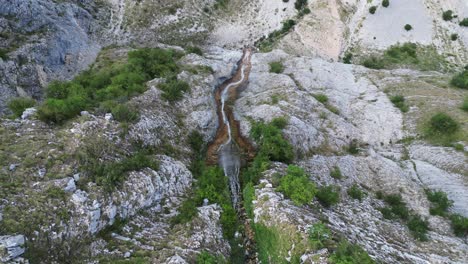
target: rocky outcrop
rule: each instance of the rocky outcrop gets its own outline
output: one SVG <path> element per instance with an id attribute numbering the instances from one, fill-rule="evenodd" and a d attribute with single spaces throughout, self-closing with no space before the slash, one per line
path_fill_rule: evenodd
<path id="1" fill-rule="evenodd" d="M 7 263 L 11 261 L 16 261 L 25 251 L 24 245 L 25 241 L 25 237 L 22 235 L 18 235 L 14 236 L 0 236 L 0 261 L 3 263 Z"/>

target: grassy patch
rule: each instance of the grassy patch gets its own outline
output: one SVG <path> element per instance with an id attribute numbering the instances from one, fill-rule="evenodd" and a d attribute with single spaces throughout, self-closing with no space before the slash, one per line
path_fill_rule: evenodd
<path id="1" fill-rule="evenodd" d="M 272 62 L 269 64 L 270 68 L 270 72 L 272 73 L 276 73 L 278 74 L 283 72 L 284 71 L 284 67 L 281 61 L 275 61 L 277 62 Z"/>
<path id="2" fill-rule="evenodd" d="M 401 112 L 405 113 L 409 111 L 409 107 L 406 103 L 406 102 L 405 98 L 401 95 L 390 96 L 390 100 L 393 104 L 393 105 L 401 110 Z"/>
<path id="3" fill-rule="evenodd" d="M 342 179 L 343 176 L 342 175 L 340 168 L 338 166 L 334 166 L 332 170 L 330 172 L 330 176 L 335 179 Z"/>
<path id="4" fill-rule="evenodd" d="M 329 259 L 330 263 L 337 264 L 371 264 L 375 263 L 370 257 L 364 249 L 357 245 L 352 244 L 345 240 L 341 240 L 336 249 Z"/>

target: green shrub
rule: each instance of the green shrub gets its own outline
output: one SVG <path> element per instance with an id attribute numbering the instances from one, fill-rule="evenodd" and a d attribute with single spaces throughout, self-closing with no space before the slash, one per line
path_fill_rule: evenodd
<path id="1" fill-rule="evenodd" d="M 307 6 L 307 2 L 309 1 L 306 0 L 296 0 L 295 4 L 295 8 L 298 10 L 300 10 Z"/>
<path id="2" fill-rule="evenodd" d="M 283 62 L 277 61 L 276 62 L 272 62 L 269 64 L 270 68 L 270 72 L 280 74 L 278 73 L 282 73 L 284 71 L 284 67 L 282 63 Z"/>
<path id="3" fill-rule="evenodd" d="M 370 257 L 364 249 L 357 245 L 351 244 L 345 240 L 341 240 L 337 246 L 336 250 L 333 253 L 329 258 L 330 263 L 335 264 L 371 264 L 376 263 Z"/>
<path id="4" fill-rule="evenodd" d="M 190 88 L 187 82 L 176 80 L 178 79 L 171 79 L 166 81 L 166 82 L 159 85 L 159 88 L 163 91 L 162 96 L 163 98 L 169 102 L 174 102 L 178 101 L 183 98 L 184 93 L 189 91 L 191 89 Z"/>
<path id="5" fill-rule="evenodd" d="M 327 95 L 323 94 L 313 94 L 313 97 L 318 101 L 323 104 L 329 103 L 328 102 L 329 99 Z"/>
<path id="6" fill-rule="evenodd" d="M 209 253 L 208 251 L 204 250 L 199 254 L 197 255 L 196 264 L 220 264 L 227 263 L 223 256 L 215 256 Z"/>
<path id="7" fill-rule="evenodd" d="M 431 203 L 430 212 L 431 215 L 436 215 L 443 216 L 447 214 L 449 208 L 453 205 L 453 200 L 452 202 L 449 198 L 448 200 L 447 194 L 441 191 L 435 191 L 427 190 L 426 193 L 428 199 Z"/>
<path id="8" fill-rule="evenodd" d="M 353 184 L 347 191 L 348 195 L 354 199 L 361 201 L 365 197 L 365 193 L 361 190 L 357 184 Z"/>
<path id="9" fill-rule="evenodd" d="M 450 217 L 452 228 L 455 234 L 456 235 L 460 237 L 466 237 L 468 234 L 468 218 L 462 216 L 457 214 L 454 214 L 450 216 Z"/>
<path id="10" fill-rule="evenodd" d="M 461 26 L 468 27 L 468 18 L 464 18 L 459 24 Z"/>
<path id="11" fill-rule="evenodd" d="M 285 126 L 287 122 L 285 118 L 274 118 L 271 122 L 267 124 L 259 122 L 253 122 L 252 128 L 250 132 L 253 139 L 256 140 L 259 145 L 259 150 L 257 156 L 261 159 L 265 159 L 271 161 L 277 161 L 287 163 L 289 163 L 293 160 L 294 156 L 292 145 L 282 136 L 282 130 Z"/>
<path id="12" fill-rule="evenodd" d="M 299 206 L 310 203 L 314 197 L 317 191 L 315 185 L 309 179 L 305 173 L 304 170 L 299 167 L 289 164 L 287 174 L 281 178 L 279 188 L 278 186 L 278 191 L 282 192 L 286 197 L 292 200 L 295 204 Z"/>
<path id="13" fill-rule="evenodd" d="M 203 56 L 203 51 L 198 47 L 194 46 L 190 46 L 185 49 L 188 54 L 192 53 L 196 54 L 200 56 Z"/>
<path id="14" fill-rule="evenodd" d="M 422 241 L 426 241 L 428 240 L 427 235 L 428 230 L 429 232 L 429 225 L 427 221 L 428 220 L 423 220 L 420 216 L 416 215 L 413 215 L 409 220 L 407 224 L 408 227 L 411 232 L 415 238 Z"/>
<path id="15" fill-rule="evenodd" d="M 463 111 L 468 112 L 468 97 L 467 95 L 464 99 L 463 104 L 462 102 L 461 108 Z"/>
<path id="16" fill-rule="evenodd" d="M 351 64 L 352 62 L 353 54 L 348 52 L 347 52 L 343 58 L 343 63 L 347 64 Z"/>
<path id="17" fill-rule="evenodd" d="M 387 8 L 390 4 L 389 0 L 383 0 L 382 2 L 382 6 Z"/>
<path id="18" fill-rule="evenodd" d="M 464 71 L 456 75 L 452 78 L 451 83 L 452 85 L 462 89 L 468 89 L 468 70 L 464 70 Z"/>
<path id="19" fill-rule="evenodd" d="M 371 6 L 369 9 L 369 13 L 371 14 L 375 14 L 376 10 L 377 10 L 377 6 Z"/>
<path id="20" fill-rule="evenodd" d="M 316 196 L 318 200 L 323 206 L 328 207 L 329 207 L 338 203 L 340 199 L 339 192 L 339 187 L 331 185 L 327 186 L 326 186 L 319 188 L 319 189 L 316 195 Z"/>
<path id="21" fill-rule="evenodd" d="M 342 174 L 340 168 L 338 166 L 334 166 L 332 170 L 330 172 L 330 176 L 335 179 L 340 179 L 342 178 Z"/>
<path id="22" fill-rule="evenodd" d="M 413 28 L 410 24 L 406 24 L 404 27 L 405 30 L 408 31 L 412 30 Z"/>
<path id="23" fill-rule="evenodd" d="M 135 108 L 131 107 L 128 106 L 124 104 L 121 104 L 116 106 L 111 110 L 114 119 L 121 122 L 129 122 L 131 123 L 137 121 L 139 118 L 139 114 Z"/>
<path id="24" fill-rule="evenodd" d="M 453 11 L 451 10 L 446 10 L 448 11 L 444 11 L 442 15 L 443 20 L 446 21 L 451 21 L 453 18 Z"/>
<path id="25" fill-rule="evenodd" d="M 368 58 L 364 59 L 364 60 L 361 64 L 367 68 L 374 69 L 382 69 L 385 67 L 384 62 L 384 61 L 380 59 L 375 56 L 371 56 Z"/>
<path id="26" fill-rule="evenodd" d="M 309 240 L 313 247 L 313 248 L 317 250 L 323 248 L 332 238 L 332 234 L 330 229 L 324 224 L 320 222 L 314 224 L 308 229 Z"/>
<path id="27" fill-rule="evenodd" d="M 181 205 L 178 209 L 178 214 L 175 216 L 171 218 L 170 223 L 173 225 L 180 224 L 184 224 L 192 220 L 198 213 L 197 206 L 194 200 L 189 198 L 188 197 Z"/>
<path id="28" fill-rule="evenodd" d="M 456 41 L 458 38 L 458 34 L 454 33 L 450 35 L 452 36 L 450 37 L 452 41 Z"/>
<path id="29" fill-rule="evenodd" d="M 405 101 L 405 98 L 401 95 L 390 96 L 390 101 L 392 102 L 394 106 L 398 108 L 403 112 L 405 113 L 408 112 L 409 108 Z"/>
<path id="30" fill-rule="evenodd" d="M 400 194 L 391 194 L 389 195 L 385 195 L 383 196 L 383 200 L 390 206 L 382 208 L 379 209 L 384 217 L 384 218 L 389 219 L 401 219 L 405 220 L 408 219 L 409 215 L 409 211 L 406 206 Z"/>
<path id="31" fill-rule="evenodd" d="M 349 153 L 353 155 L 355 155 L 359 153 L 360 151 L 359 144 L 357 140 L 353 139 L 354 140 L 351 140 L 347 149 L 348 153 Z"/>
<path id="32" fill-rule="evenodd" d="M 434 135 L 448 135 L 453 134 L 459 130 L 460 125 L 451 117 L 445 113 L 441 112 L 440 112 L 431 117 L 429 121 L 429 129 L 428 134 L 429 136 Z"/>
<path id="33" fill-rule="evenodd" d="M 36 104 L 36 101 L 34 99 L 27 97 L 20 97 L 12 99 L 8 103 L 8 107 L 15 117 L 20 117 L 24 111 L 26 109 L 32 107 Z"/>
<path id="34" fill-rule="evenodd" d="M 4 49 L 1 49 L 0 47 L 0 58 L 5 61 L 9 59 L 8 54 L 8 50 Z"/>

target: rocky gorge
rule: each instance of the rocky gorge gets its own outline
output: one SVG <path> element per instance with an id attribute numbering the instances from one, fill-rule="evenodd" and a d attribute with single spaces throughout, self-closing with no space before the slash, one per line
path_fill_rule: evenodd
<path id="1" fill-rule="evenodd" d="M 0 2 L 0 110 L 3 114 L 0 124 L 0 262 L 9 263 L 375 263 L 468 263 L 468 181 L 467 142 L 468 118 L 465 107 L 468 91 L 453 84 L 452 78 L 463 71 L 467 61 L 468 29 L 461 24 L 468 13 L 465 1 L 391 0 L 386 8 L 382 1 L 346 1 L 324 0 L 294 1 L 205 1 L 95 0 L 91 1 L 11 0 Z M 50 122 L 43 118 L 56 80 L 98 88 L 85 96 L 93 101 L 62 122 Z M 227 138 L 230 131 L 243 160 L 236 187 L 216 171 L 220 148 Z M 220 109 L 223 87 L 240 80 L 245 45 L 252 47 L 245 79 L 223 102 L 226 112 Z M 455 121 L 455 132 L 447 136 L 448 125 L 437 135 L 430 134 L 432 117 L 443 111 Z M 18 97 L 36 100 L 15 117 L 10 102 Z M 286 181 L 291 176 L 308 179 L 294 188 L 302 193 L 290 193 Z M 134 69 L 156 73 L 143 78 L 131 74 Z M 119 85 L 138 91 L 123 95 L 114 85 Z M 230 203 L 233 189 L 237 189 L 234 216 Z M 144 90 L 128 83 L 134 80 L 144 83 Z M 101 72 L 111 76 L 84 81 Z M 442 14 L 449 9 L 455 14 L 449 21 Z M 142 61 L 131 52 L 147 51 Z M 151 58 L 166 64 L 143 64 Z M 155 55 L 145 49 L 170 52 Z M 412 24 L 413 30 L 405 31 L 404 24 Z M 442 200 L 447 206 L 435 212 Z M 92 82 L 108 85 L 102 90 Z M 297 198 L 310 197 L 298 204 Z M 323 193 L 336 195 L 336 201 Z"/>

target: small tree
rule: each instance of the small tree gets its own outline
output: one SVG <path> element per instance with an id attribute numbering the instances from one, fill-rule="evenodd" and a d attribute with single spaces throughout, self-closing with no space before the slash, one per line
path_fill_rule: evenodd
<path id="1" fill-rule="evenodd" d="M 446 10 L 448 11 L 444 11 L 442 15 L 444 21 L 451 21 L 453 18 L 453 11 L 451 10 Z"/>

